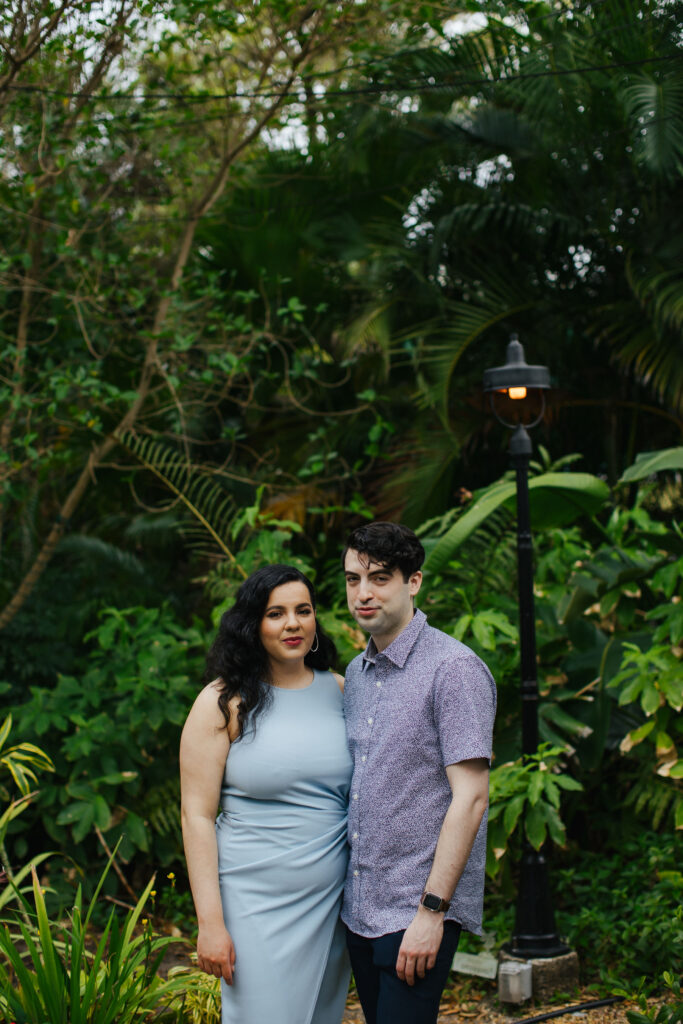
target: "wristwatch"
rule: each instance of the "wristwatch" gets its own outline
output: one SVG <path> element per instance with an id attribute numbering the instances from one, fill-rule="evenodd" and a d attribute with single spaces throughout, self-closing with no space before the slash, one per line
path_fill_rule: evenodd
<path id="1" fill-rule="evenodd" d="M 450 901 L 445 900 L 433 893 L 426 890 L 422 893 L 420 902 L 423 907 L 433 912 L 444 912 L 448 910 L 450 906 Z"/>

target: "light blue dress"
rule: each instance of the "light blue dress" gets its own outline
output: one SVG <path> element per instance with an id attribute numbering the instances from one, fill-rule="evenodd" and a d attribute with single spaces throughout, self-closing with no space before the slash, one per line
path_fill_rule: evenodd
<path id="1" fill-rule="evenodd" d="M 311 685 L 301 690 L 272 688 L 272 704 L 257 718 L 255 731 L 247 724 L 242 738 L 230 745 L 221 794 L 221 813 L 216 824 L 220 889 L 225 923 L 235 945 L 236 961 L 233 986 L 222 983 L 222 1024 L 341 1024 L 349 981 L 349 969 L 339 912 L 348 856 L 346 836 L 348 795 L 352 766 L 346 740 L 342 695 L 331 672 L 315 672 Z"/>

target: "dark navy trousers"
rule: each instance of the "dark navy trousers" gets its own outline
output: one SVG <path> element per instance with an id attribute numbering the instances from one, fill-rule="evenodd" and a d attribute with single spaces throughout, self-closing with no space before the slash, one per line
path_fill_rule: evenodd
<path id="1" fill-rule="evenodd" d="M 367 1024 L 436 1024 L 441 997 L 458 944 L 461 930 L 460 923 L 445 921 L 444 934 L 435 965 L 422 979 L 415 976 L 415 983 L 412 987 L 397 977 L 395 966 L 404 930 L 374 938 L 361 937 L 347 929 L 347 944 L 358 994 Z"/>

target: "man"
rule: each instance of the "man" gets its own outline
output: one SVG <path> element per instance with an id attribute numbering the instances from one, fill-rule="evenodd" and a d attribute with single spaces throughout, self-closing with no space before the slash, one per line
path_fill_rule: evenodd
<path id="1" fill-rule="evenodd" d="M 368 1024 L 436 1024 L 440 1000 L 463 927 L 475 933 L 481 931 L 491 739 L 496 699 L 495 686 L 487 667 L 469 648 L 428 624 L 425 615 L 413 606 L 422 581 L 423 546 L 413 532 L 397 524 L 377 522 L 358 528 L 349 536 L 343 557 L 348 603 L 352 616 L 371 636 L 365 652 L 354 659 L 347 670 L 344 703 L 349 742 L 354 763 L 349 814 L 350 859 L 342 913 L 358 994 Z"/>

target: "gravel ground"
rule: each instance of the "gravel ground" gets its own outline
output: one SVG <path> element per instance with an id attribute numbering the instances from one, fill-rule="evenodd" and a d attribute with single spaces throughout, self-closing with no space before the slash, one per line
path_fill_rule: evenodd
<path id="1" fill-rule="evenodd" d="M 445 991 L 437 1024 L 522 1024 L 525 1019 L 550 1011 L 601 998 L 594 992 L 584 988 L 577 991 L 570 999 L 546 1004 L 531 1000 L 519 1006 L 498 1003 L 496 982 L 474 982 L 470 978 L 455 978 Z M 627 1024 L 626 1009 L 637 1008 L 634 1003 L 623 1002 L 553 1018 L 560 1024 Z M 165 976 L 169 967 L 181 964 L 191 966 L 189 949 L 174 947 L 166 956 L 160 973 Z M 347 1001 L 343 1024 L 364 1024 L 364 1017 L 355 993 L 351 992 Z"/>
<path id="2" fill-rule="evenodd" d="M 442 1002 L 437 1024 L 520 1024 L 527 1018 L 599 998 L 594 992 L 580 991 L 570 1000 L 543 1004 L 531 1000 L 518 1007 L 499 1003 L 493 985 L 488 992 L 474 992 L 466 982 L 461 988 L 457 986 L 447 991 Z M 571 1024 L 579 1021 L 583 1024 L 623 1024 L 627 1021 L 626 1009 L 636 1008 L 634 1004 L 622 1002 L 553 1018 L 560 1024 Z M 364 1024 L 364 1017 L 355 995 L 350 995 L 343 1020 L 344 1024 Z"/>

